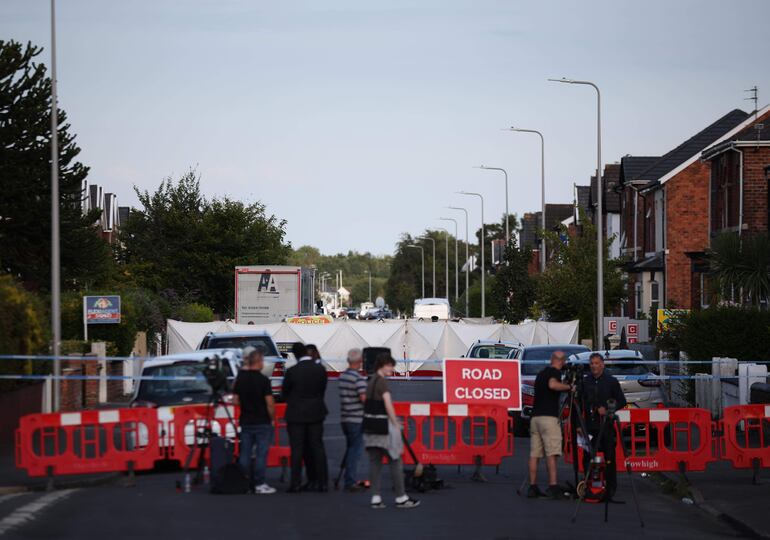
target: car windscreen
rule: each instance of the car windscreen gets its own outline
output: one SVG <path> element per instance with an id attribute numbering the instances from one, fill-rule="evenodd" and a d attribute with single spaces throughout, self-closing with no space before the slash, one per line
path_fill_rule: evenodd
<path id="1" fill-rule="evenodd" d="M 137 396 L 138 400 L 160 403 L 180 402 L 184 396 L 207 395 L 211 392 L 211 388 L 205 378 L 203 372 L 205 364 L 201 362 L 190 362 L 169 365 L 145 368 L 141 374 L 145 377 L 195 377 L 195 380 L 141 380 Z M 232 377 L 232 372 L 228 362 L 223 364 L 228 377 Z"/>
<path id="2" fill-rule="evenodd" d="M 257 347 L 262 347 L 265 351 L 265 356 L 279 356 L 278 352 L 275 347 L 271 338 L 267 336 L 226 336 L 220 337 L 214 336 L 208 339 L 205 349 L 234 348 L 242 349 L 248 346 Z"/>
<path id="3" fill-rule="evenodd" d="M 522 358 L 521 371 L 522 375 L 536 375 L 545 368 L 551 357 L 552 353 L 558 350 L 564 352 L 565 356 L 568 357 L 573 354 L 585 352 L 585 348 L 581 347 L 556 347 L 552 348 L 540 348 L 523 351 Z"/>
<path id="4" fill-rule="evenodd" d="M 650 365 L 641 363 L 634 359 L 612 359 L 611 362 L 618 362 L 616 363 L 606 363 L 605 371 L 614 376 L 645 375 L 650 372 Z"/>
<path id="5" fill-rule="evenodd" d="M 502 344 L 490 344 L 488 345 L 479 345 L 474 348 L 469 356 L 471 358 L 475 358 L 506 359 L 513 348 Z"/>

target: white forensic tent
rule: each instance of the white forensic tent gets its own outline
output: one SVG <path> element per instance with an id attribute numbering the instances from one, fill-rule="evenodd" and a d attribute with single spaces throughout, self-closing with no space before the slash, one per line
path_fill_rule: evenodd
<path id="1" fill-rule="evenodd" d="M 293 342 L 314 343 L 318 348 L 328 369 L 337 371 L 344 370 L 347 351 L 352 348 L 377 347 L 389 347 L 397 360 L 410 359 L 410 370 L 418 369 L 423 361 L 432 361 L 464 355 L 472 343 L 478 339 L 515 342 L 524 345 L 578 343 L 578 321 L 558 322 L 528 322 L 517 325 L 455 322 L 451 321 L 421 322 L 410 320 L 389 320 L 377 322 L 337 320 L 330 324 L 275 323 L 262 325 L 240 325 L 229 322 L 187 323 L 168 319 L 167 324 L 168 344 L 167 353 L 171 354 L 195 350 L 207 332 L 244 331 L 260 329 L 267 331 L 276 342 Z M 400 372 L 406 371 L 406 364 L 400 361 L 396 368 Z"/>

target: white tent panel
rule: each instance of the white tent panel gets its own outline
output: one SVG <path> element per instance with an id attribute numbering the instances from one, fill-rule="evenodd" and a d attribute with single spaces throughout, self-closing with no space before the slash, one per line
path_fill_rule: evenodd
<path id="1" fill-rule="evenodd" d="M 525 346 L 531 345 L 536 343 L 536 333 L 537 323 L 533 321 L 516 325 L 502 325 L 501 334 L 501 340 L 517 343 L 520 343 Z"/>
<path id="2" fill-rule="evenodd" d="M 575 321 L 559 322 L 538 322 L 535 334 L 536 343 L 541 344 L 559 344 L 578 343 L 579 329 L 579 321 Z"/>
<path id="3" fill-rule="evenodd" d="M 224 322 L 194 323 L 185 322 L 167 319 L 167 354 L 172 354 L 192 351 L 196 349 L 205 335 L 209 332 L 219 332 L 228 331 L 228 324 Z"/>

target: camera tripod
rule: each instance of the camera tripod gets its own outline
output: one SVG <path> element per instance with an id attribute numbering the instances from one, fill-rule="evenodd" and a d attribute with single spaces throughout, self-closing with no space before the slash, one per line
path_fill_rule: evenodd
<path id="1" fill-rule="evenodd" d="M 601 463 L 595 459 L 598 454 L 599 446 L 603 440 L 608 429 L 610 430 L 607 445 L 616 445 L 615 434 L 620 436 L 622 451 L 622 458 L 625 462 L 627 472 L 631 485 L 633 498 L 641 528 L 643 528 L 644 524 L 637 496 L 635 484 L 630 464 L 626 458 L 627 453 L 619 419 L 616 414 L 615 400 L 607 400 L 607 411 L 602 420 L 598 434 L 591 443 L 589 447 L 589 454 L 590 460 L 582 482 L 578 484 L 576 489 L 578 496 L 575 511 L 570 522 L 575 523 L 591 477 L 595 470 Z M 607 492 L 606 479 L 602 478 L 604 485 L 604 521 L 608 523 L 609 507 L 613 493 Z M 577 449 L 576 440 L 573 438 L 573 451 L 574 465 L 576 472 L 578 467 L 577 460 Z M 585 423 L 581 417 L 581 427 L 586 438 L 588 434 L 585 428 Z M 617 456 L 615 462 L 608 465 L 616 468 Z M 604 467 L 608 466 L 604 461 Z M 581 495 L 581 483 L 583 492 Z M 573 432 L 577 428 L 572 428 Z"/>
<path id="2" fill-rule="evenodd" d="M 190 466 L 197 450 L 198 454 L 196 475 L 193 481 L 193 485 L 199 485 L 203 479 L 204 469 L 206 465 L 206 452 L 210 445 L 212 437 L 216 436 L 213 429 L 214 420 L 216 416 L 216 411 L 221 406 L 225 411 L 229 424 L 233 426 L 237 435 L 237 426 L 227 405 L 224 400 L 222 389 L 213 389 L 206 404 L 205 415 L 201 426 L 198 418 L 194 419 L 193 424 L 193 445 L 191 446 L 184 462 L 183 471 L 183 478 L 187 480 L 190 470 Z M 185 437 L 185 432 L 174 436 Z M 177 482 L 177 488 L 180 489 L 180 482 Z M 226 436 L 226 426 L 223 436 Z"/>

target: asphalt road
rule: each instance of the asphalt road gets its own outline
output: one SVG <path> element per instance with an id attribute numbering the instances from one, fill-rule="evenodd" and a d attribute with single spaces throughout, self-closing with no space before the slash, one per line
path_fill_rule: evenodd
<path id="1" fill-rule="evenodd" d="M 117 484 L 63 491 L 0 495 L 0 538 L 205 538 L 269 537 L 278 539 L 335 538 L 507 539 L 512 538 L 637 538 L 721 538 L 737 536 L 731 528 L 703 514 L 699 509 L 662 494 L 652 480 L 635 477 L 646 527 L 640 528 L 627 476 L 621 474 L 618 494 L 627 504 L 610 506 L 609 523 L 603 523 L 603 505 L 582 505 L 576 524 L 570 522 L 576 503 L 569 501 L 531 500 L 516 496 L 515 491 L 524 478 L 528 446 L 527 439 L 517 440 L 515 455 L 505 461 L 497 475 L 493 467 L 485 468 L 486 483 L 471 482 L 471 467 L 440 467 L 440 476 L 449 484 L 446 489 L 421 495 L 422 506 L 412 510 L 395 509 L 386 487 L 387 510 L 370 510 L 368 495 L 339 492 L 289 495 L 282 492 L 271 496 L 212 496 L 199 487 L 189 494 L 176 492 L 174 483 L 181 478 L 178 472 L 156 472 L 138 475 L 135 488 Z M 344 449 L 344 439 L 338 424 L 336 385 L 331 384 L 328 399 L 330 410 L 325 436 L 331 474 L 335 474 Z M 440 401 L 440 383 L 414 381 L 394 383 L 394 394 L 398 401 Z M 279 471 L 271 468 L 268 480 L 277 487 L 287 487 L 278 482 Z M 564 466 L 561 477 L 568 478 L 569 469 Z M 362 462 L 361 475 L 367 474 Z"/>

